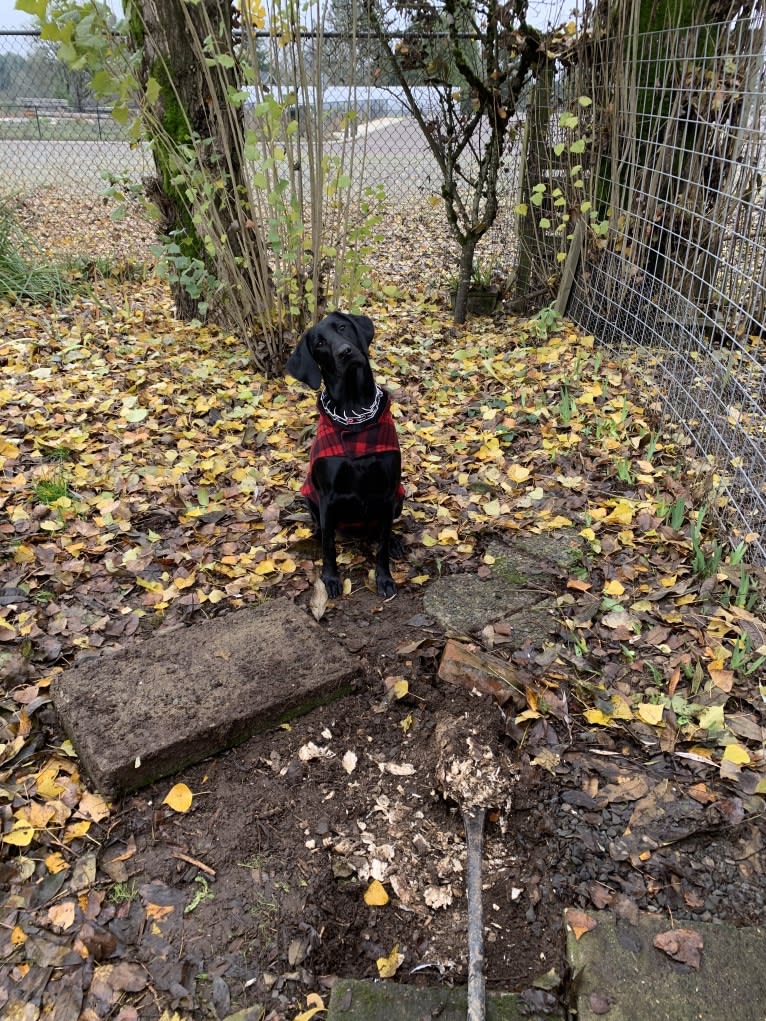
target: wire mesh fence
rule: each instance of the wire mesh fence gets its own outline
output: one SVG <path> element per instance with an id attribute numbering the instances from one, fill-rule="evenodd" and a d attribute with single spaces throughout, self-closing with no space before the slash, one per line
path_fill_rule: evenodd
<path id="1" fill-rule="evenodd" d="M 684 429 L 697 450 L 723 478 L 716 504 L 735 537 L 749 536 L 753 558 L 766 562 L 766 125 L 763 21 L 749 21 L 614 39 L 569 81 L 557 77 L 545 83 L 550 114 L 545 145 L 549 155 L 563 138 L 559 114 L 564 103 L 583 92 L 612 117 L 596 136 L 582 173 L 560 160 L 548 160 L 546 203 L 572 205 L 574 184 L 588 189 L 595 203 L 611 209 L 609 236 L 585 244 L 567 308 L 571 317 L 609 349 L 640 351 L 669 419 Z M 130 144 L 108 113 L 90 95 L 87 78 L 67 71 L 35 33 L 0 33 L 0 175 L 3 191 L 29 191 L 41 185 L 97 191 L 108 174 L 138 181 L 152 171 L 147 148 Z M 321 112 L 323 145 L 327 154 L 343 162 L 351 140 L 364 157 L 352 163 L 360 187 L 384 185 L 387 208 L 398 213 L 424 206 L 440 209 L 441 171 L 396 84 L 383 85 L 374 61 L 358 60 L 350 73 L 348 40 L 327 33 L 313 57 L 324 72 L 321 102 L 311 101 Z M 538 228 L 533 267 L 524 266 L 526 236 L 519 241 L 518 199 L 530 196 L 542 173 L 538 139 L 529 138 L 538 113 L 534 99 L 514 123 L 501 170 L 500 215 L 476 255 L 540 290 L 542 304 L 561 271 L 562 235 Z M 428 85 L 415 83 L 425 104 Z M 297 103 L 293 115 L 300 121 L 305 114 Z M 583 122 L 578 129 L 587 134 L 593 122 Z M 553 216 L 543 204 L 543 223 Z"/>
<path id="2" fill-rule="evenodd" d="M 71 72 L 56 56 L 55 49 L 34 31 L 0 31 L 0 178 L 6 192 L 25 192 L 44 185 L 93 192 L 104 189 L 107 174 L 124 175 L 138 181 L 149 170 L 151 159 L 147 147 L 131 145 L 124 130 L 111 116 L 111 110 L 96 103 L 90 91 L 88 72 Z"/>
<path id="3" fill-rule="evenodd" d="M 609 87 L 614 115 L 612 134 L 593 169 L 598 179 L 594 191 L 610 198 L 612 231 L 604 249 L 589 248 L 574 287 L 568 313 L 603 344 L 617 350 L 640 347 L 668 417 L 683 428 L 699 453 L 722 478 L 722 489 L 713 502 L 736 538 L 750 537 L 754 557 L 766 561 L 766 130 L 764 24 L 761 20 L 641 35 L 595 72 Z"/>
<path id="4" fill-rule="evenodd" d="M 0 30 L 0 178 L 6 191 L 27 191 L 44 185 L 99 192 L 110 177 L 137 182 L 153 172 L 149 147 L 130 143 L 124 128 L 112 119 L 110 109 L 98 105 L 91 95 L 87 72 L 72 72 L 56 58 L 55 50 L 34 31 L 14 32 Z M 318 115 L 321 121 L 323 150 L 330 159 L 348 166 L 358 195 L 366 188 L 383 188 L 389 210 L 410 210 L 422 205 L 439 206 L 442 175 L 422 131 L 407 106 L 402 89 L 394 83 L 380 84 L 380 64 L 360 55 L 359 46 L 341 33 L 323 33 L 320 40 L 300 43 L 308 50 L 309 72 L 327 82 L 321 90 L 298 83 L 286 63 L 253 88 L 245 113 L 245 126 L 253 126 L 252 110 L 268 91 L 281 100 L 293 94 L 296 98 L 290 112 L 299 122 Z M 513 125 L 500 177 L 503 200 L 496 224 L 479 248 L 482 259 L 507 271 L 513 260 L 515 229 L 513 199 L 517 191 L 521 157 L 521 121 Z M 433 119 L 440 115 L 437 91 L 413 81 L 412 92 Z M 474 140 L 478 150 L 483 145 L 481 124 Z M 473 157 L 469 150 L 464 159 L 466 172 Z M 356 58 L 353 71 L 349 65 L 352 48 Z M 305 170 L 310 162 L 305 158 L 299 160 Z"/>

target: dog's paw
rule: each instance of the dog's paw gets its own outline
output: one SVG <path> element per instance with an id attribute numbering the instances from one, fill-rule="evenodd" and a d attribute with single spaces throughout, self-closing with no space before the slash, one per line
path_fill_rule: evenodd
<path id="1" fill-rule="evenodd" d="M 376 575 L 377 593 L 387 599 L 391 598 L 396 594 L 397 590 L 396 584 L 390 575 L 377 570 Z"/>
<path id="2" fill-rule="evenodd" d="M 327 575 L 323 572 L 322 577 L 327 593 L 329 599 L 336 599 L 342 594 L 342 584 L 338 575 Z"/>

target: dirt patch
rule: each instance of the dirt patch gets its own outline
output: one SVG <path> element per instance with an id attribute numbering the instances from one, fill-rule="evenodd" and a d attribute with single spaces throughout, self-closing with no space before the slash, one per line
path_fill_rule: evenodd
<path id="1" fill-rule="evenodd" d="M 434 725 L 440 717 L 484 714 L 500 735 L 504 732 L 504 716 L 495 704 L 437 680 L 436 667 L 444 638 L 422 611 L 420 595 L 406 592 L 383 606 L 374 594 L 361 590 L 330 613 L 325 625 L 328 644 L 339 643 L 365 660 L 366 679 L 352 696 L 189 770 L 180 776 L 196 794 L 191 812 L 181 817 L 162 805 L 168 781 L 123 801 L 120 823 L 103 855 L 107 860 L 136 847 L 125 865 L 138 896 L 120 909 L 126 917 L 151 913 L 161 885 L 183 892 L 186 908 L 182 929 L 167 935 L 169 947 L 153 985 L 177 993 L 179 1008 L 188 1009 L 213 999 L 214 986 L 238 1007 L 257 1001 L 284 1010 L 309 990 L 330 986 L 334 976 L 377 977 L 376 961 L 397 946 L 403 960 L 396 977 L 411 982 L 463 982 L 467 961 L 464 883 L 465 841 L 460 811 L 439 794 L 434 773 Z M 553 967 L 563 975 L 562 901 L 542 879 L 553 868 L 555 787 L 544 771 L 525 769 L 514 789 L 511 812 L 487 824 L 485 882 L 489 987 L 519 990 Z M 383 907 L 367 907 L 362 894 L 373 879 L 382 881 L 392 900 Z M 156 935 L 149 949 L 138 939 L 136 954 L 153 975 L 157 959 Z M 409 693 L 399 700 L 387 695 L 385 677 L 406 677 Z"/>
<path id="2" fill-rule="evenodd" d="M 493 701 L 441 682 L 436 671 L 446 636 L 423 611 L 421 594 L 407 590 L 385 605 L 371 592 L 359 588 L 323 620 L 327 641 L 360 657 L 365 677 L 350 697 L 186 771 L 181 777 L 195 793 L 192 811 L 180 816 L 162 804 L 169 781 L 125 799 L 102 860 L 121 858 L 135 895 L 114 912 L 126 940 L 119 953 L 142 963 L 158 996 L 195 1017 L 215 1016 L 258 1002 L 270 1018 L 289 1017 L 311 991 L 327 992 L 337 977 L 378 978 L 377 960 L 400 953 L 397 982 L 464 984 L 467 964 L 464 832 L 459 808 L 443 799 L 436 783 L 434 731 L 440 720 L 469 713 L 497 732 L 519 771 L 509 812 L 494 817 L 487 825 L 484 866 L 488 988 L 523 992 L 533 1016 L 561 1016 L 567 987 L 562 911 L 568 905 L 610 907 L 629 918 L 640 909 L 680 918 L 762 923 L 766 917 L 762 879 L 764 822 L 724 790 L 698 801 L 703 765 L 655 755 L 648 761 L 631 735 L 596 737 L 552 716 L 523 731 Z M 373 878 L 382 882 L 391 900 L 384 906 L 367 906 L 363 895 Z M 408 694 L 393 698 L 390 677 L 408 680 Z M 554 989 L 533 988 L 533 981 L 547 972 Z M 142 993 L 142 1017 L 151 1017 L 150 996 Z"/>

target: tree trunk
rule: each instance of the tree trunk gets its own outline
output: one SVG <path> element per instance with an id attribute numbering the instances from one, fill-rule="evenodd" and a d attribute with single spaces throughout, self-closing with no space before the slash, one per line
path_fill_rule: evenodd
<path id="1" fill-rule="evenodd" d="M 249 214 L 248 187 L 243 173 L 244 109 L 229 102 L 228 89 L 239 87 L 237 63 L 232 54 L 232 5 L 224 0 L 202 0 L 197 4 L 178 0 L 133 0 L 127 7 L 133 41 L 142 55 L 141 76 L 145 87 L 151 78 L 160 85 L 156 97 L 150 100 L 150 116 L 156 119 L 158 131 L 149 130 L 157 175 L 147 183 L 147 192 L 162 213 L 161 232 L 179 246 L 182 260 L 192 260 L 216 280 L 208 311 L 218 322 L 240 333 L 249 345 L 269 310 L 268 264 L 262 239 Z M 175 283 L 171 287 L 180 319 L 199 317 L 202 296 L 197 288 Z M 222 59 L 211 68 L 202 51 L 202 41 L 211 38 Z M 279 365 L 262 364 L 261 368 L 277 371 Z"/>
<path id="2" fill-rule="evenodd" d="M 465 323 L 467 317 L 468 299 L 472 276 L 475 250 L 478 239 L 468 235 L 464 239 L 460 257 L 457 288 L 453 312 L 453 322 L 459 325 Z"/>

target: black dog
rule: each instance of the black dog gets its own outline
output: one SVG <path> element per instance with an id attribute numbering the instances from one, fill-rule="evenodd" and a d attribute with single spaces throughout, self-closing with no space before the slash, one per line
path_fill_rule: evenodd
<path id="1" fill-rule="evenodd" d="M 285 372 L 316 390 L 325 383 L 317 401 L 321 420 L 311 449 L 309 472 L 301 491 L 307 502 L 322 543 L 323 563 L 321 576 L 330 598 L 340 596 L 341 584 L 338 573 L 335 544 L 336 530 L 367 535 L 379 541 L 375 575 L 379 595 L 392 597 L 397 589 L 389 569 L 392 521 L 401 513 L 404 492 L 401 482 L 401 453 L 390 409 L 390 396 L 375 383 L 367 352 L 375 331 L 369 317 L 333 312 L 304 334 L 287 363 Z"/>

